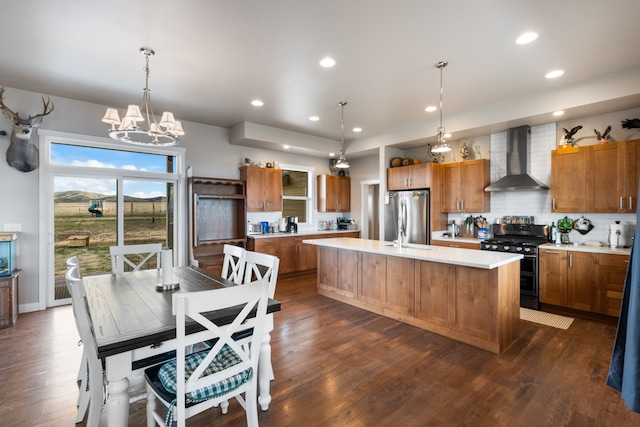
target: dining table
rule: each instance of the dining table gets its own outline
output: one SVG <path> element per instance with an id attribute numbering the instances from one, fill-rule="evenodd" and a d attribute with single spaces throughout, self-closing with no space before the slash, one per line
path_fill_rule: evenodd
<path id="1" fill-rule="evenodd" d="M 107 420 L 107 426 L 124 426 L 128 425 L 129 401 L 129 377 L 135 372 L 140 373 L 142 369 L 175 356 L 176 344 L 176 318 L 172 311 L 172 297 L 174 293 L 195 292 L 239 285 L 194 266 L 178 266 L 173 268 L 173 282 L 175 289 L 166 290 L 167 286 L 162 286 L 163 280 L 161 270 L 157 269 L 88 276 L 83 277 L 86 290 L 88 308 L 96 340 L 98 357 L 102 360 L 105 371 Z M 259 395 L 258 400 L 262 410 L 267 410 L 270 402 L 270 382 L 273 378 L 271 360 L 270 333 L 273 329 L 273 313 L 281 310 L 280 301 L 269 299 L 267 310 L 269 320 L 266 324 L 261 344 L 258 372 Z M 209 312 L 206 316 L 215 323 L 221 325 L 231 322 L 238 310 L 234 308 Z"/>

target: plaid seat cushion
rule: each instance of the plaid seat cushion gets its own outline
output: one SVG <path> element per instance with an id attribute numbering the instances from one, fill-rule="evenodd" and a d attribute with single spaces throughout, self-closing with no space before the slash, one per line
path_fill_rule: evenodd
<path id="1" fill-rule="evenodd" d="M 187 393 L 186 398 L 187 403 L 197 403 L 212 398 L 219 397 L 227 393 L 236 389 L 251 379 L 253 374 L 252 369 L 249 368 L 210 386 Z M 216 373 L 242 362 L 240 358 L 229 346 L 224 345 L 220 351 L 204 372 L 203 377 Z M 170 361 L 165 363 L 158 372 L 158 378 L 165 389 L 172 394 L 176 394 L 176 358 Z M 185 378 L 189 378 L 198 365 L 204 360 L 209 351 L 202 351 L 188 356 L 185 360 Z"/>

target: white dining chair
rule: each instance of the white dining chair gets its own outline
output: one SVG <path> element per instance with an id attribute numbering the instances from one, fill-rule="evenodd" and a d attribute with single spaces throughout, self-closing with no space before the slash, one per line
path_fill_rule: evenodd
<path id="1" fill-rule="evenodd" d="M 147 398 L 147 426 L 162 425 L 171 425 L 176 418 L 178 427 L 184 427 L 188 418 L 235 397 L 245 411 L 248 427 L 258 426 L 257 394 L 257 373 L 262 337 L 265 325 L 269 286 L 268 279 L 261 279 L 245 285 L 205 291 L 173 294 L 173 311 L 176 316 L 176 335 L 177 343 L 176 358 L 169 362 L 144 370 L 149 392 Z M 203 313 L 239 306 L 241 310 L 231 323 L 219 327 L 208 320 Z M 213 346 L 197 353 L 188 354 L 185 349 L 204 342 L 216 342 Z M 234 333 L 246 331 L 246 321 L 252 324 L 253 333 L 242 340 L 234 339 Z M 187 324 L 192 325 L 194 321 L 206 329 L 196 332 L 187 332 Z M 168 410 L 165 416 L 155 411 L 158 399 Z M 255 318 L 248 319 L 255 306 Z"/>
<path id="2" fill-rule="evenodd" d="M 232 281 L 237 284 L 242 284 L 245 266 L 245 256 L 246 250 L 241 247 L 233 245 L 225 244 L 223 248 L 224 258 L 221 276 L 226 279 Z"/>
<path id="3" fill-rule="evenodd" d="M 162 249 L 162 244 L 158 243 L 154 243 L 152 244 L 126 245 L 118 246 L 110 246 L 109 249 L 111 259 L 112 273 L 123 273 L 125 270 L 125 265 L 128 265 L 132 271 L 138 271 L 155 256 L 156 258 L 156 268 L 160 268 L 160 256 Z M 142 261 L 131 261 L 135 258 L 142 258 Z"/>
<path id="4" fill-rule="evenodd" d="M 67 285 L 71 290 L 72 304 L 77 328 L 83 344 L 83 358 L 87 363 L 86 381 L 81 382 L 81 385 L 76 423 L 83 421 L 88 408 L 87 427 L 98 426 L 103 404 L 103 373 L 102 364 L 97 355 L 97 349 L 90 316 L 88 312 L 84 284 L 79 274 L 77 266 L 72 266 L 67 270 L 65 278 Z"/>

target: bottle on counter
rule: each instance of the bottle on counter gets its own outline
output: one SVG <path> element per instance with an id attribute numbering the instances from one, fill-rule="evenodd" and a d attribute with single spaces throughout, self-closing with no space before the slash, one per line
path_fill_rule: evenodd
<path id="1" fill-rule="evenodd" d="M 552 221 L 549 234 L 549 241 L 551 242 L 555 242 L 556 238 L 557 229 L 556 228 L 555 223 L 556 222 Z"/>

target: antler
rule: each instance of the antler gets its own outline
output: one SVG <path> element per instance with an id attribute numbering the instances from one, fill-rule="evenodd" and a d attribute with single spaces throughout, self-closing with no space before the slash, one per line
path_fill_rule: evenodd
<path id="1" fill-rule="evenodd" d="M 4 93 L 5 89 L 3 85 L 1 88 L 0 86 L 0 109 L 12 120 L 17 120 L 18 116 L 18 114 L 17 114 L 4 104 Z"/>
<path id="2" fill-rule="evenodd" d="M 28 120 L 27 121 L 32 124 L 34 124 L 37 120 L 37 123 L 41 123 L 44 116 L 48 115 L 52 112 L 54 108 L 54 104 L 51 101 L 49 97 L 45 103 L 44 97 L 42 97 L 43 104 L 44 108 L 43 109 L 43 113 L 33 116 L 29 116 Z"/>

